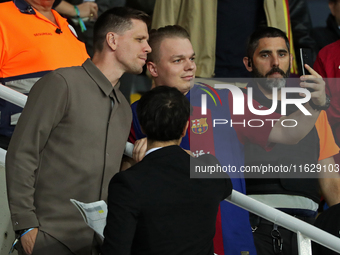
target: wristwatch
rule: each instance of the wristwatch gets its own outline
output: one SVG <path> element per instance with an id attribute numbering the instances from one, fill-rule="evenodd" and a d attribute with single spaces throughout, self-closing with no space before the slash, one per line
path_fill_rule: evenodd
<path id="1" fill-rule="evenodd" d="M 330 98 L 326 93 L 326 103 L 322 106 L 314 104 L 313 100 L 309 100 L 309 103 L 312 108 L 312 109 L 320 111 L 323 110 L 327 110 L 329 108 L 330 104 Z"/>

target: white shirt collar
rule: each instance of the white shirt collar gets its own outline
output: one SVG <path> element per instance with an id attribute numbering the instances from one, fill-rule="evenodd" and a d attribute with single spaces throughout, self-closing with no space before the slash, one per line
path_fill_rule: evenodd
<path id="1" fill-rule="evenodd" d="M 152 152 L 162 148 L 164 147 L 155 147 L 157 148 L 153 148 L 149 150 L 145 153 L 145 157 L 146 156 Z"/>

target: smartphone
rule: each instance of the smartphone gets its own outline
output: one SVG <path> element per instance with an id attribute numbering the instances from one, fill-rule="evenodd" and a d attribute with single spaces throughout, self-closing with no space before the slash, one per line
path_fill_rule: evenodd
<path id="1" fill-rule="evenodd" d="M 301 62 L 302 74 L 304 75 L 308 75 L 310 74 L 308 70 L 303 66 L 306 64 L 307 64 L 311 67 L 313 66 L 312 51 L 311 49 L 307 48 L 300 48 L 300 54 Z"/>
<path id="2" fill-rule="evenodd" d="M 311 68 L 313 66 L 312 51 L 311 49 L 307 48 L 300 48 L 300 56 L 301 60 L 302 74 L 305 75 L 310 75 L 310 73 L 304 66 L 304 64 L 308 64 Z M 311 88 L 306 88 L 311 92 L 315 91 Z M 308 80 L 305 82 L 314 83 L 313 81 L 309 80 Z"/>

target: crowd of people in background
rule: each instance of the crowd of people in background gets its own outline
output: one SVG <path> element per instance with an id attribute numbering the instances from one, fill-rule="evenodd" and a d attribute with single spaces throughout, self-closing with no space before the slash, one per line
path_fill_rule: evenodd
<path id="1" fill-rule="evenodd" d="M 340 237 L 340 222 L 337 216 L 340 206 L 340 85 L 336 78 L 340 78 L 340 0 L 327 0 L 330 11 L 326 27 L 313 28 L 306 0 L 242 0 L 236 1 L 215 0 L 0 0 L 0 84 L 29 96 L 24 109 L 0 98 L 0 147 L 7 150 L 6 163 L 6 183 L 12 224 L 18 241 L 13 246 L 23 255 L 66 254 L 237 254 L 246 255 L 297 254 L 296 234 L 286 229 L 225 201 L 233 189 Z M 224 174 L 221 179 L 190 178 L 192 164 L 231 166 L 239 168 L 248 166 L 317 165 L 325 169 L 339 169 L 328 174 L 306 178 L 279 174 L 258 178 L 241 172 Z M 240 125 L 214 125 L 213 120 L 229 119 L 239 123 L 255 116 L 246 105 L 250 96 L 256 111 L 270 111 L 275 100 L 283 100 L 282 88 L 296 86 L 310 90 L 310 100 L 302 105 L 312 116 L 306 116 L 300 107 L 289 107 L 284 115 L 279 109 L 255 118 L 264 124 L 257 129 Z M 109 210 L 104 242 L 96 236 L 70 202 L 70 197 L 83 202 L 107 201 Z M 194 78 L 247 78 L 247 82 L 240 85 L 253 90 L 241 89 L 245 104 L 244 117 L 234 114 L 236 97 L 227 89 L 217 90 L 202 82 L 196 83 Z M 127 82 L 125 75 L 146 78 L 150 83 L 150 91 L 129 106 L 131 90 L 122 92 Z M 208 92 L 217 96 L 223 107 L 217 108 L 213 96 L 207 99 L 204 115 L 200 99 Z M 312 66 L 304 65 L 300 49 L 309 49 Z M 132 157 L 123 155 L 127 140 L 135 145 Z M 314 254 L 332 254 L 330 250 L 314 245 Z M 294 129 L 279 124 L 289 120 L 299 124 Z M 278 120 L 274 123 L 266 122 L 268 118 Z M 304 100 L 301 94 L 294 99 Z"/>

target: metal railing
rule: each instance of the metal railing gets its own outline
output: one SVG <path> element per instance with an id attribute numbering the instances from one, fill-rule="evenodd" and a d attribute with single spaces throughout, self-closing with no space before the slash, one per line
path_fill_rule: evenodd
<path id="1" fill-rule="evenodd" d="M 332 250 L 340 253 L 340 239 L 335 236 L 328 233 L 316 227 L 276 209 L 260 202 L 241 193 L 233 190 L 231 195 L 225 200 L 261 217 L 285 228 L 296 233 L 298 237 L 298 243 L 299 255 L 311 255 L 311 240 Z"/>
<path id="2" fill-rule="evenodd" d="M 297 233 L 299 255 L 311 255 L 311 240 L 332 250 L 340 253 L 340 238 L 339 238 L 309 224 L 269 206 L 253 199 L 237 191 L 233 190 L 231 195 L 225 200 L 231 203 L 257 215 L 276 224 L 296 233 Z M 10 102 L 19 106 L 24 107 L 27 100 L 27 96 L 3 85 L 0 85 L 0 97 Z M 0 162 L 4 163 L 6 151 L 0 148 Z"/>

